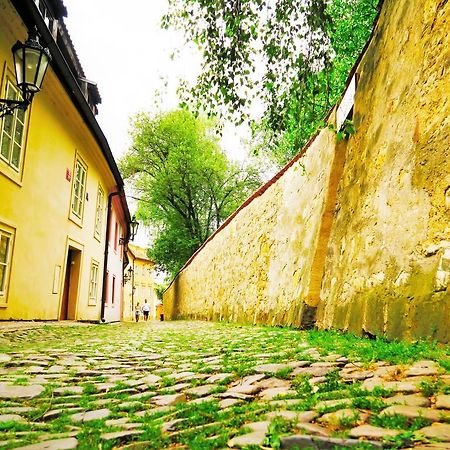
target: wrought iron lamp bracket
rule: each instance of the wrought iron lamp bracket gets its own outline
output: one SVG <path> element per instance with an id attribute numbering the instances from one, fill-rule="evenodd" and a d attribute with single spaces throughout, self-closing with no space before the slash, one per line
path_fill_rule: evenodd
<path id="1" fill-rule="evenodd" d="M 29 105 L 30 105 L 31 101 L 31 99 L 22 101 L 6 99 L 0 99 L 0 118 L 3 118 L 4 116 L 13 114 L 15 109 L 21 109 L 26 110 Z"/>

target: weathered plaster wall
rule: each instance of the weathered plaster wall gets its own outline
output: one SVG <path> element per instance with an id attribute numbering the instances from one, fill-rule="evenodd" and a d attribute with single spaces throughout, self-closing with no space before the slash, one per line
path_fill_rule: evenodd
<path id="1" fill-rule="evenodd" d="M 315 257 L 322 216 L 325 208 L 330 174 L 335 152 L 334 133 L 325 129 L 314 141 L 301 160 L 304 167 L 304 174 L 299 161 L 292 164 L 280 178 L 241 210 L 230 223 L 217 233 L 181 272 L 165 295 L 164 300 L 165 315 L 169 318 L 184 318 L 221 319 L 245 322 L 300 325 L 304 303 L 309 294 L 312 264 Z"/>
<path id="2" fill-rule="evenodd" d="M 448 0 L 385 0 L 373 37 L 356 71 L 358 80 L 353 117 L 357 132 L 346 142 L 336 145 L 330 130 L 323 130 L 302 156 L 305 173 L 295 163 L 249 203 L 201 249 L 176 278 L 163 297 L 167 318 L 185 317 L 279 324 L 302 325 L 310 319 L 309 314 L 317 306 L 317 326 L 324 328 L 333 327 L 355 332 L 408 338 L 429 337 L 450 341 L 450 5 Z"/>
<path id="3" fill-rule="evenodd" d="M 374 37 L 358 69 L 360 80 L 356 95 L 354 120 L 358 132 L 349 140 L 343 176 L 339 187 L 335 219 L 332 230 L 318 315 L 319 326 L 333 327 L 391 337 L 432 337 L 445 341 L 450 339 L 450 56 L 450 2 L 433 0 L 386 0 Z"/>

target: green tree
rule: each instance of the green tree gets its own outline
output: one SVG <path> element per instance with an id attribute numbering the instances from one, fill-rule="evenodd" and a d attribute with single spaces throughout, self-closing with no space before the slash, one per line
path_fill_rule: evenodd
<path id="1" fill-rule="evenodd" d="M 196 110 L 204 110 L 213 115 L 218 114 L 238 122 L 249 119 L 255 133 L 263 134 L 263 149 L 269 152 L 281 165 L 302 147 L 322 122 L 328 110 L 340 95 L 349 71 L 362 49 L 369 35 L 377 10 L 378 0 L 173 0 L 172 0 L 169 0 L 169 10 L 162 22 L 164 28 L 172 27 L 183 30 L 187 41 L 196 43 L 203 55 L 202 71 L 195 86 L 180 85 L 184 99 L 182 104 Z M 256 101 L 264 108 L 263 121 L 252 119 L 250 112 Z"/>
<path id="2" fill-rule="evenodd" d="M 378 0 L 332 0 L 327 4 L 326 12 L 332 23 L 329 34 L 332 57 L 325 62 L 320 71 L 303 71 L 292 84 L 290 89 L 283 98 L 279 100 L 280 110 L 270 111 L 270 115 L 265 117 L 262 124 L 253 127 L 265 136 L 265 147 L 261 150 L 267 152 L 282 166 L 288 161 L 304 146 L 316 130 L 324 126 L 324 119 L 332 106 L 336 103 L 343 92 L 348 75 L 368 40 L 377 11 Z"/>
<path id="3" fill-rule="evenodd" d="M 219 147 L 210 122 L 198 118 L 186 111 L 179 110 L 151 117 L 143 112 L 134 117 L 131 130 L 132 146 L 119 163 L 124 177 L 130 179 L 135 191 L 139 195 L 138 216 L 155 230 L 154 240 L 149 256 L 157 262 L 161 268 L 173 276 L 199 247 L 220 225 L 260 184 L 260 180 L 257 169 L 248 165 L 243 167 L 229 161 Z"/>

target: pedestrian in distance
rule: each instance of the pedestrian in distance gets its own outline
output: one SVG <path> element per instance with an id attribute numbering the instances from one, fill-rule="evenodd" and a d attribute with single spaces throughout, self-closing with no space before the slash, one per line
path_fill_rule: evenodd
<path id="1" fill-rule="evenodd" d="M 147 299 L 145 299 L 145 302 L 143 306 L 142 305 L 142 310 L 144 318 L 145 321 L 149 321 L 148 320 L 150 310 L 150 306 L 147 302 Z"/>
<path id="2" fill-rule="evenodd" d="M 138 322 L 139 322 L 139 319 L 141 311 L 140 305 L 138 302 L 135 308 L 135 321 Z"/>

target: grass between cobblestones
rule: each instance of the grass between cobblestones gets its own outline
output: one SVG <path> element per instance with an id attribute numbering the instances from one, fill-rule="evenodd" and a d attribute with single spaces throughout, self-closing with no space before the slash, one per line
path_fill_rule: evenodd
<path id="1" fill-rule="evenodd" d="M 177 322 L 75 326 L 44 326 L 0 334 L 0 384 L 21 387 L 35 385 L 44 386 L 43 392 L 31 398 L 17 398 L 0 393 L 0 450 L 17 448 L 54 439 L 76 437 L 79 449 L 145 449 L 184 448 L 204 450 L 225 448 L 230 439 L 239 447 L 247 449 L 280 448 L 283 436 L 304 434 L 296 418 L 274 417 L 267 419 L 267 413 L 283 411 L 296 412 L 315 411 L 317 416 L 309 421 L 329 437 L 347 439 L 354 428 L 365 423 L 385 429 L 400 430 L 397 436 L 377 438 L 385 448 L 401 448 L 435 442 L 435 438 L 423 435 L 421 430 L 432 422 L 420 416 L 411 418 L 401 414 L 383 414 L 391 397 L 399 393 L 414 394 L 428 402 L 427 408 L 441 413 L 438 423 L 450 423 L 449 410 L 435 408 L 436 396 L 450 395 L 450 347 L 431 342 L 388 342 L 382 339 L 369 340 L 333 331 L 301 331 L 297 329 L 181 321 Z M 407 369 L 422 359 L 436 364 L 424 376 L 408 376 Z M 264 432 L 254 442 L 239 444 L 239 439 L 252 432 L 251 425 L 262 421 L 267 422 Z M 71 420 L 74 414 L 104 409 L 108 409 L 107 417 L 82 422 Z M 368 437 L 363 439 L 353 448 L 361 449 L 375 448 Z M 378 374 L 390 387 L 381 384 L 367 388 L 366 381 L 377 378 Z M 263 382 L 269 382 L 280 389 L 278 395 L 271 396 Z M 326 416 L 350 408 L 347 415 L 327 421 Z M 403 381 L 416 384 L 404 392 L 398 389 Z M 250 393 L 232 392 L 242 386 L 256 388 Z M 189 390 L 211 384 L 204 393 Z M 259 373 L 263 379 L 255 381 L 245 378 Z M 237 400 L 235 404 L 223 405 L 225 399 Z M 217 380 L 208 381 L 209 376 L 222 375 Z M 155 380 L 144 380 L 148 375 L 156 375 Z M 120 436 L 108 435 L 115 432 L 124 432 Z"/>

